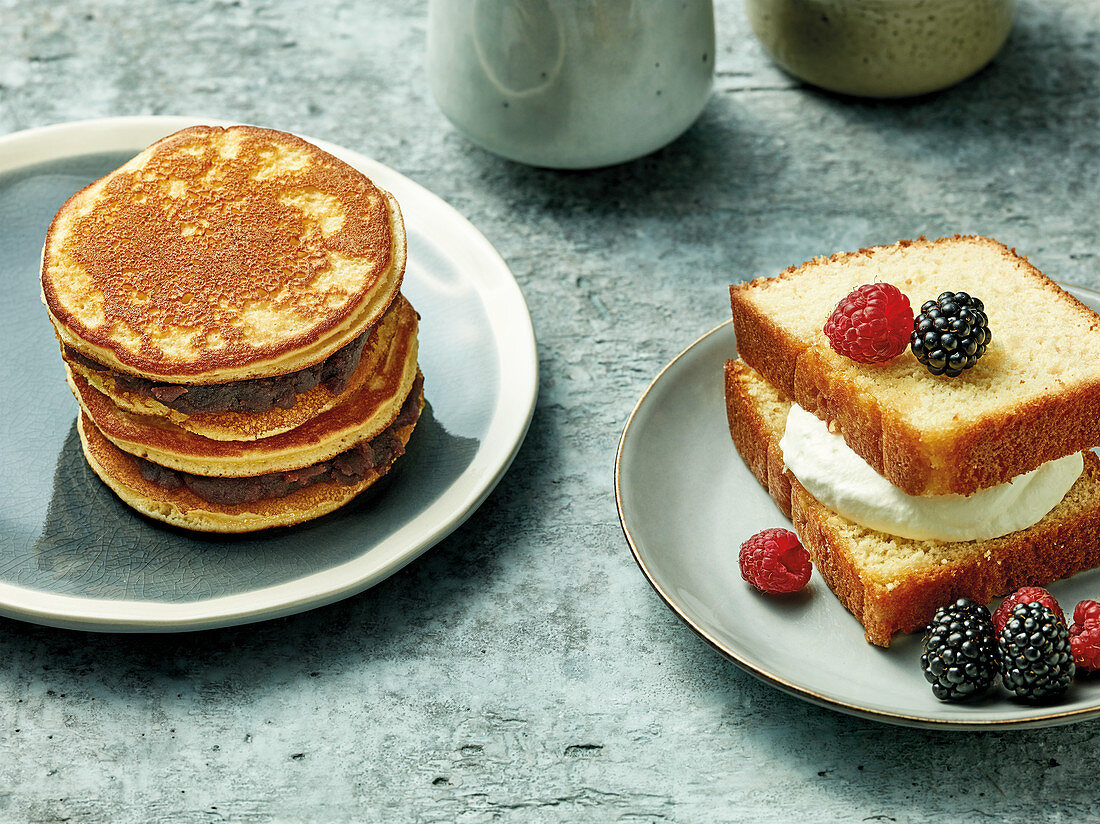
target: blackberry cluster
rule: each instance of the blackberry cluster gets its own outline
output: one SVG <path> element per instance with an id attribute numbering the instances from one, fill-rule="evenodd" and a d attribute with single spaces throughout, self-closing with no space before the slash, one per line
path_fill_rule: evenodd
<path id="1" fill-rule="evenodd" d="M 1022 699 L 1029 701 L 1042 701 L 1056 697 L 1068 689 L 1075 673 L 1075 668 L 1068 631 L 1064 622 L 1046 605 L 1034 601 L 1026 604 L 1016 604 L 999 637 L 999 667 L 1003 685 Z"/>
<path id="2" fill-rule="evenodd" d="M 963 292 L 943 292 L 937 299 L 925 302 L 914 320 L 914 328 L 910 338 L 910 348 L 919 361 L 933 374 L 954 377 L 973 366 L 984 353 L 992 338 L 982 300 Z"/>
<path id="3" fill-rule="evenodd" d="M 943 701 L 957 701 L 982 694 L 991 686 L 997 674 L 995 637 L 990 612 L 986 607 L 964 598 L 937 611 L 928 629 L 928 633 L 924 640 L 921 666 L 935 696 Z"/>

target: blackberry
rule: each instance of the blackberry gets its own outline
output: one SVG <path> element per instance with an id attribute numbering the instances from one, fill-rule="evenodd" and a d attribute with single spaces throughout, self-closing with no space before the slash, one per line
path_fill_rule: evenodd
<path id="1" fill-rule="evenodd" d="M 1075 667 L 1067 626 L 1050 608 L 1034 600 L 1027 604 L 1016 604 L 998 639 L 998 665 L 1004 686 L 1018 697 L 1030 701 L 1040 701 L 1052 698 L 1066 691 L 1074 677 Z"/>
<path id="2" fill-rule="evenodd" d="M 910 338 L 910 348 L 919 361 L 933 374 L 954 377 L 971 368 L 984 353 L 992 338 L 982 301 L 964 292 L 943 292 L 937 299 L 925 302 L 914 320 L 914 328 Z"/>
<path id="3" fill-rule="evenodd" d="M 924 637 L 921 666 L 935 696 L 944 701 L 958 701 L 982 694 L 990 687 L 996 676 L 996 644 L 990 611 L 984 606 L 963 598 L 950 605 L 938 609 Z"/>

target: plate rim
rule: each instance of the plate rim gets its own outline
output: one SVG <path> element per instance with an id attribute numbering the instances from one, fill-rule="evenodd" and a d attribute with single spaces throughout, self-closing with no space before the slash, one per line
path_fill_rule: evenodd
<path id="1" fill-rule="evenodd" d="M 891 712 L 836 699 L 772 672 L 710 634 L 663 588 L 652 571 L 648 568 L 627 522 L 628 517 L 623 504 L 621 466 L 623 453 L 632 424 L 654 388 L 678 362 L 710 337 L 732 326 L 732 319 L 728 319 L 697 338 L 668 362 L 648 384 L 626 420 L 617 446 L 614 467 L 614 491 L 620 526 L 635 562 L 650 585 L 667 607 L 697 635 L 713 648 L 746 672 L 788 694 L 816 705 L 848 715 L 894 725 L 929 729 L 966 731 L 1019 729 L 1053 726 L 1091 719 L 1100 715 L 1100 702 L 1093 706 L 1034 715 L 1023 718 L 992 718 L 988 720 L 964 719 L 955 720 L 924 715 Z M 1077 300 L 1085 293 L 1100 304 L 1100 291 L 1090 287 L 1054 280 Z M 829 589 L 829 597 L 836 597 Z"/>
<path id="2" fill-rule="evenodd" d="M 537 402 L 539 381 L 537 343 L 528 305 L 510 267 L 485 235 L 454 207 L 411 178 L 359 152 L 322 139 L 298 135 L 357 168 L 388 190 L 397 181 L 406 201 L 446 214 L 459 235 L 461 251 L 490 264 L 478 270 L 491 278 L 475 281 L 493 338 L 509 345 L 497 346 L 496 363 L 503 389 L 492 411 L 483 443 L 489 445 L 482 460 L 476 459 L 415 518 L 400 523 L 386 541 L 404 541 L 406 546 L 374 564 L 363 563 L 372 546 L 351 560 L 285 582 L 239 593 L 180 603 L 112 599 L 66 595 L 0 581 L 0 616 L 48 626 L 94 632 L 184 632 L 238 625 L 295 614 L 353 596 L 384 580 L 444 539 L 476 511 L 507 472 L 527 436 Z M 110 152 L 140 151 L 155 140 L 191 125 L 236 125 L 239 121 L 188 115 L 138 115 L 61 122 L 0 135 L 0 175 L 51 161 Z M 447 512 L 434 516 L 413 541 L 399 537 L 455 489 L 460 495 Z M 503 337 L 493 318 L 503 324 L 503 308 L 511 337 Z"/>

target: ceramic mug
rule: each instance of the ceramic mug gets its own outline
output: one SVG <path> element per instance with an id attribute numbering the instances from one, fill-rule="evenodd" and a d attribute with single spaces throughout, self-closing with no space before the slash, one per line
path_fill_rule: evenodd
<path id="1" fill-rule="evenodd" d="M 981 69 L 998 53 L 1009 35 L 1015 11 L 1015 0 L 745 0 L 750 25 L 770 56 L 788 72 L 810 83 L 835 92 L 868 97 L 898 97 L 922 94 L 951 86 Z"/>
<path id="2" fill-rule="evenodd" d="M 474 142 L 506 158 L 538 166 L 575 169 L 605 166 L 643 156 L 669 143 L 690 126 L 704 106 L 712 87 L 714 58 L 714 20 L 711 0 L 430 0 L 428 30 L 428 65 L 431 88 L 444 114 Z"/>

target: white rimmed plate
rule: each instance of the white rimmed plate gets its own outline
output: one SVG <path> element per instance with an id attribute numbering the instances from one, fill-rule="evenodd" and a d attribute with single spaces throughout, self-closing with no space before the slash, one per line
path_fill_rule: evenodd
<path id="1" fill-rule="evenodd" d="M 759 529 L 791 525 L 745 465 L 733 446 L 727 423 L 723 382 L 724 361 L 736 356 L 736 339 L 729 321 L 700 338 L 663 369 L 643 395 L 624 428 L 616 458 L 615 487 L 621 524 L 637 563 L 660 597 L 692 630 L 742 668 L 790 694 L 839 711 L 896 724 L 931 728 L 992 729 L 1063 724 L 1100 716 L 1100 679 L 1078 679 L 1063 701 L 1043 707 L 1013 701 L 998 687 L 978 703 L 950 704 L 935 700 L 919 666 L 919 635 L 898 636 L 887 651 L 867 644 L 860 624 L 844 609 L 815 571 L 806 591 L 790 599 L 773 599 L 756 594 L 740 577 L 737 555 L 740 544 Z M 1061 604 L 1070 612 L 1080 599 L 1100 597 L 1100 569 L 1049 585 Z M 1064 287 L 1096 311 L 1100 311 L 1100 293 L 1080 287 Z"/>
<path id="2" fill-rule="evenodd" d="M 58 347 L 38 296 L 39 253 L 48 223 L 65 198 L 161 137 L 206 119 L 178 117 L 128 117 L 61 124 L 0 137 L 0 328 L 4 329 L 5 352 L 0 364 L 0 467 L 4 471 L 0 499 L 0 614 L 48 625 L 104 631 L 180 631 L 238 624 L 298 612 L 356 594 L 393 573 L 457 528 L 489 494 L 513 460 L 529 425 L 537 394 L 537 353 L 529 312 L 516 281 L 497 251 L 464 217 L 426 189 L 376 161 L 321 140 L 307 139 L 359 169 L 396 196 L 404 213 L 409 245 L 403 291 L 421 314 L 420 359 L 428 405 L 405 454 L 387 478 L 339 512 L 303 526 L 232 538 L 200 535 L 165 527 L 127 509 L 90 471 L 83 459 L 74 427 L 76 408 L 66 386 Z"/>

